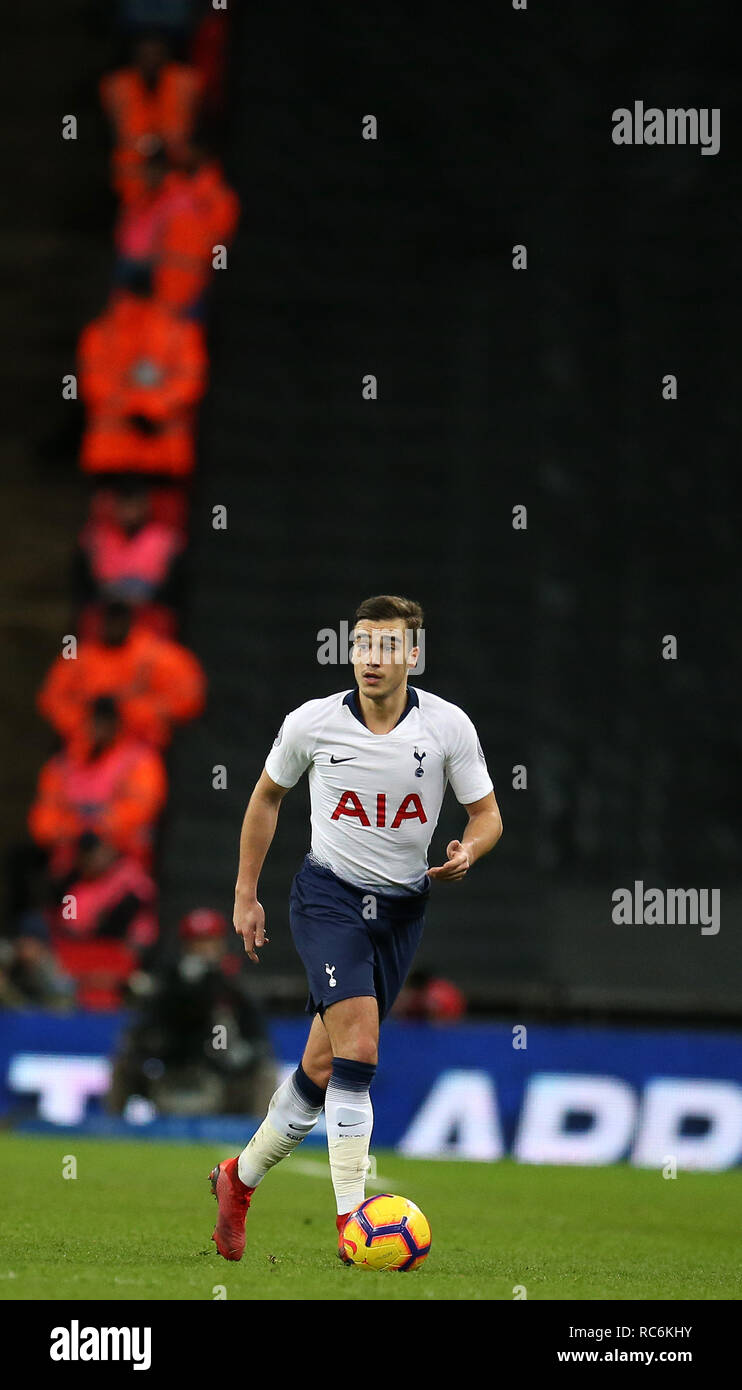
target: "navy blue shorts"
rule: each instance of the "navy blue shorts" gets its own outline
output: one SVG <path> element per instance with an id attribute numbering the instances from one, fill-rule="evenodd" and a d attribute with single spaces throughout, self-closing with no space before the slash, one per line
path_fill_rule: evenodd
<path id="1" fill-rule="evenodd" d="M 430 881 L 420 893 L 399 898 L 373 892 L 375 917 L 369 915 L 369 893 L 338 878 L 332 871 L 316 863 L 308 856 L 293 880 L 290 895 L 290 924 L 293 940 L 307 973 L 309 991 L 306 1012 L 323 1014 L 325 1008 L 342 999 L 364 996 L 377 998 L 380 1020 L 388 1013 L 404 983 L 421 939 Z"/>

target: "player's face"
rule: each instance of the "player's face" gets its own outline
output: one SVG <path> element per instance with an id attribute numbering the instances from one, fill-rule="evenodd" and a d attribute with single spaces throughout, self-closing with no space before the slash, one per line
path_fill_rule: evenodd
<path id="1" fill-rule="evenodd" d="M 359 690 L 366 695 L 379 698 L 390 695 L 404 683 L 410 667 L 415 665 L 418 649 L 410 647 L 411 637 L 402 619 L 388 619 L 379 621 L 363 620 L 356 625 L 353 634 L 352 662 Z"/>

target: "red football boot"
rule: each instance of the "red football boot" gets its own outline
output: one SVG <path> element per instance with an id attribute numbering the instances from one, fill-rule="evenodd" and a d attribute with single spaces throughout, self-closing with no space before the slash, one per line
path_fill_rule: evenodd
<path id="1" fill-rule="evenodd" d="M 345 1252 L 343 1235 L 344 1227 L 350 1213 L 336 1216 L 336 1223 L 338 1234 L 338 1257 L 345 1265 L 351 1265 L 353 1262 Z"/>
<path id="2" fill-rule="evenodd" d="M 238 1175 L 237 1169 L 238 1159 L 234 1158 L 218 1164 L 209 1175 L 212 1191 L 217 1200 L 219 1209 L 218 1221 L 212 1236 L 220 1255 L 231 1261 L 240 1261 L 245 1245 L 245 1221 L 254 1189 L 243 1184 Z"/>

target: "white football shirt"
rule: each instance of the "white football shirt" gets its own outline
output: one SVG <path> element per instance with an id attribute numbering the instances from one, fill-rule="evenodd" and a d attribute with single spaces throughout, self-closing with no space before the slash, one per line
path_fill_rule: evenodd
<path id="1" fill-rule="evenodd" d="M 474 725 L 461 708 L 429 692 L 408 686 L 408 704 L 396 726 L 385 735 L 373 734 L 362 719 L 356 689 L 309 701 L 287 714 L 264 766 L 273 781 L 286 788 L 294 786 L 304 772 L 309 770 L 312 857 L 352 885 L 394 895 L 422 890 L 427 866 L 427 850 L 439 816 L 447 783 L 463 806 L 486 796 L 494 789 Z"/>

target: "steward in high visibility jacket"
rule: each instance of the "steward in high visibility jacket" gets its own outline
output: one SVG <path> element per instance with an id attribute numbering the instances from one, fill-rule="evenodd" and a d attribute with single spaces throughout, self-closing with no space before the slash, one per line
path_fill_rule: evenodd
<path id="1" fill-rule="evenodd" d="M 215 254 L 217 246 L 227 248 L 234 237 L 240 214 L 239 198 L 225 181 L 219 163 L 209 158 L 203 146 L 194 146 L 184 158 L 182 170 L 171 173 L 164 181 L 163 195 L 170 198 L 170 211 L 161 220 L 156 245 L 152 282 L 153 295 L 176 313 L 184 313 L 195 306 L 210 286 L 215 270 Z"/>
<path id="2" fill-rule="evenodd" d="M 191 136 L 198 113 L 202 90 L 202 79 L 194 68 L 170 60 L 167 45 L 157 37 L 142 37 L 135 46 L 131 65 L 105 75 L 100 84 L 101 104 L 111 126 L 113 140 L 112 179 L 114 188 L 125 203 L 133 200 L 141 193 L 144 162 L 160 142 L 171 154 Z"/>
<path id="3" fill-rule="evenodd" d="M 157 892 L 154 880 L 138 858 L 130 854 L 122 854 L 113 844 L 86 830 L 76 846 L 76 862 L 67 879 L 58 885 L 58 896 L 61 900 L 51 916 L 51 932 L 54 943 L 67 940 L 78 941 L 101 939 L 118 940 L 137 950 L 146 949 L 154 945 L 158 935 L 156 904 Z M 66 909 L 65 896 L 69 902 L 69 895 L 74 899 L 74 916 Z"/>
<path id="4" fill-rule="evenodd" d="M 113 495 L 109 515 L 93 509 L 80 535 L 78 557 L 78 585 L 81 601 L 88 601 L 98 598 L 117 598 L 136 606 L 159 599 L 165 603 L 173 590 L 173 573 L 185 547 L 185 537 L 181 528 L 152 516 L 152 496 L 146 485 L 136 482 Z"/>
<path id="5" fill-rule="evenodd" d="M 194 654 L 178 643 L 132 625 L 130 606 L 113 600 L 104 609 L 104 629 L 100 640 L 80 641 L 76 657 L 59 656 L 50 668 L 38 697 L 38 709 L 65 741 L 78 739 L 84 734 L 90 702 L 100 695 L 114 696 L 119 710 L 124 731 L 154 746 L 164 747 L 170 742 L 173 725 L 196 717 L 204 709 L 206 684 L 203 669 Z"/>
<path id="6" fill-rule="evenodd" d="M 176 317 L 166 307 L 141 292 L 147 285 L 143 279 L 136 286 L 114 294 L 110 307 L 83 330 L 79 342 L 79 386 L 87 413 L 81 453 L 81 466 L 86 473 L 143 473 L 175 478 L 186 478 L 195 467 L 195 407 L 206 389 L 207 358 L 202 329 L 196 324 Z"/>
<path id="7" fill-rule="evenodd" d="M 167 780 L 162 757 L 156 750 L 121 732 L 115 701 L 104 696 L 87 707 L 85 724 L 78 738 L 44 765 L 39 776 L 36 798 L 30 810 L 28 824 L 34 841 L 49 852 L 49 870 L 54 879 L 71 870 L 76 860 L 79 836 L 91 830 L 123 852 L 131 854 L 147 865 L 151 860 L 155 824 L 167 797 Z"/>
<path id="8" fill-rule="evenodd" d="M 119 260 L 114 272 L 116 284 L 125 287 L 129 276 L 120 272 L 131 266 L 151 266 L 156 256 L 165 225 L 169 219 L 191 205 L 187 182 L 178 177 L 174 178 L 172 165 L 163 148 L 159 148 L 145 162 L 142 193 L 131 202 L 120 207 L 114 229 L 114 242 Z"/>

